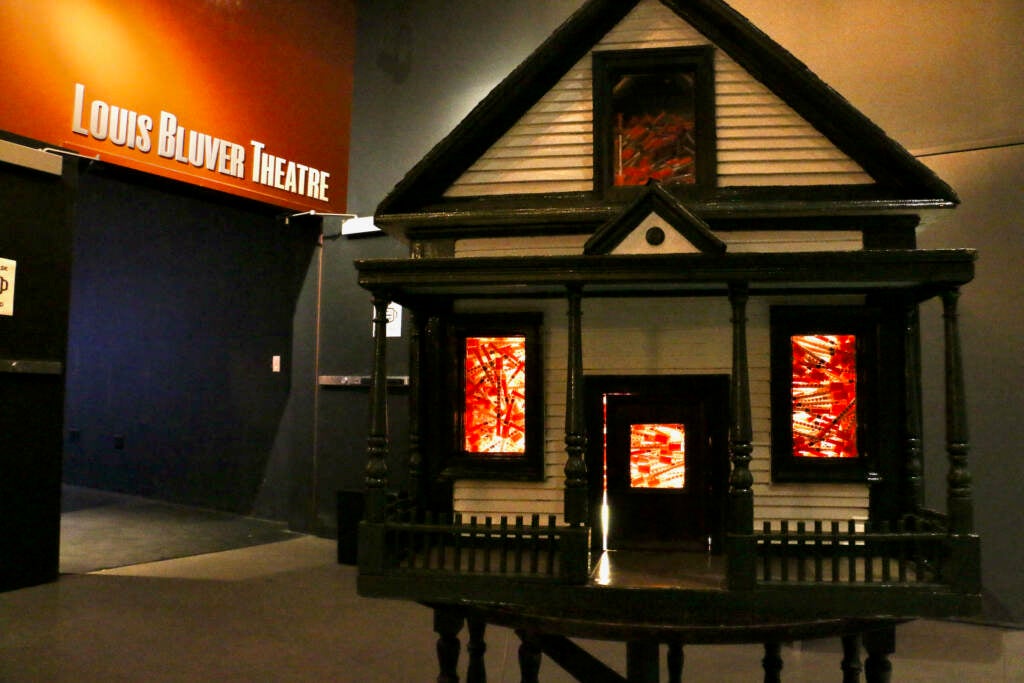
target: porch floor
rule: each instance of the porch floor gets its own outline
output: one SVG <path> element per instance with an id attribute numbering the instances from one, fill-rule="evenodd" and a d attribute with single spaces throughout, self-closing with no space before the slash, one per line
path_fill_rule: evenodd
<path id="1" fill-rule="evenodd" d="M 698 552 L 626 550 L 617 549 L 604 551 L 596 563 L 590 580 L 595 585 L 616 588 L 664 588 L 694 590 L 726 590 L 725 556 Z"/>

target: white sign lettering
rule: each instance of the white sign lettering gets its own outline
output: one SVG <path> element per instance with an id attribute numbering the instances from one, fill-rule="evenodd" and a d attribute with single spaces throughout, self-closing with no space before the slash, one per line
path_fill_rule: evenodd
<path id="1" fill-rule="evenodd" d="M 330 173 L 271 153 L 262 142 L 250 140 L 253 153 L 251 172 L 246 172 L 247 152 L 244 146 L 208 133 L 188 128 L 172 112 L 162 111 L 155 117 L 97 99 L 87 101 L 85 84 L 76 83 L 71 132 L 94 140 L 145 153 L 151 153 L 155 133 L 157 155 L 183 165 L 244 180 L 327 203 Z"/>

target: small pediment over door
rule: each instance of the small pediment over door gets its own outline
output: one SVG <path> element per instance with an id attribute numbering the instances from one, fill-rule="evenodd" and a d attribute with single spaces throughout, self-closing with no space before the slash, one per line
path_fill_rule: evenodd
<path id="1" fill-rule="evenodd" d="M 637 198 L 620 214 L 600 227 L 583 247 L 586 255 L 676 253 L 699 253 L 720 254 L 725 252 L 727 246 L 712 231 L 707 224 L 671 194 L 658 181 L 651 181 Z"/>

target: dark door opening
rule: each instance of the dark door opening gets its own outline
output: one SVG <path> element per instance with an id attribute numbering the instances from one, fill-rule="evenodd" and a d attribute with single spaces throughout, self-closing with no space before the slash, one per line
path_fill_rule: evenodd
<path id="1" fill-rule="evenodd" d="M 0 461 L 0 592 L 56 580 L 59 573 L 60 494 L 65 363 L 70 299 L 72 176 L 53 175 L 3 162 L 0 166 L 0 207 L 4 207 L 0 230 L 0 441 L 4 445 Z"/>
<path id="2" fill-rule="evenodd" d="M 588 443 L 588 465 L 595 550 L 615 549 L 719 551 L 723 528 L 723 507 L 728 469 L 728 377 L 723 375 L 689 375 L 685 376 L 593 376 L 586 379 Z"/>

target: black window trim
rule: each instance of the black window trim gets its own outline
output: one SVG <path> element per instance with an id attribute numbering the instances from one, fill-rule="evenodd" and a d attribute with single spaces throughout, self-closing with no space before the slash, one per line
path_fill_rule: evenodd
<path id="1" fill-rule="evenodd" d="M 484 479 L 540 481 L 544 478 L 544 417 L 541 335 L 543 316 L 539 313 L 458 314 L 452 318 L 448 332 L 451 398 L 452 438 L 442 477 L 454 479 Z M 480 336 L 524 336 L 526 340 L 526 436 L 525 454 L 493 454 L 471 453 L 464 449 L 463 430 L 465 371 L 465 338 Z"/>
<path id="2" fill-rule="evenodd" d="M 878 395 L 880 359 L 878 342 L 880 315 L 878 309 L 862 306 L 774 306 L 770 309 L 771 407 L 771 473 L 773 482 L 866 482 L 877 457 L 879 400 Z M 857 427 L 858 457 L 854 459 L 798 458 L 793 455 L 792 422 L 792 356 L 791 337 L 799 334 L 854 334 L 857 338 Z"/>
<path id="3" fill-rule="evenodd" d="M 692 185 L 673 185 L 669 187 L 674 194 L 688 197 L 713 195 L 718 178 L 716 141 L 714 46 L 707 45 L 650 49 L 595 51 L 592 56 L 594 116 L 594 190 L 597 195 L 608 200 L 627 200 L 636 195 L 642 186 L 613 186 L 613 137 L 611 133 L 611 91 L 615 81 L 625 73 L 642 72 L 652 73 L 692 69 L 695 73 L 695 103 L 696 183 Z"/>

